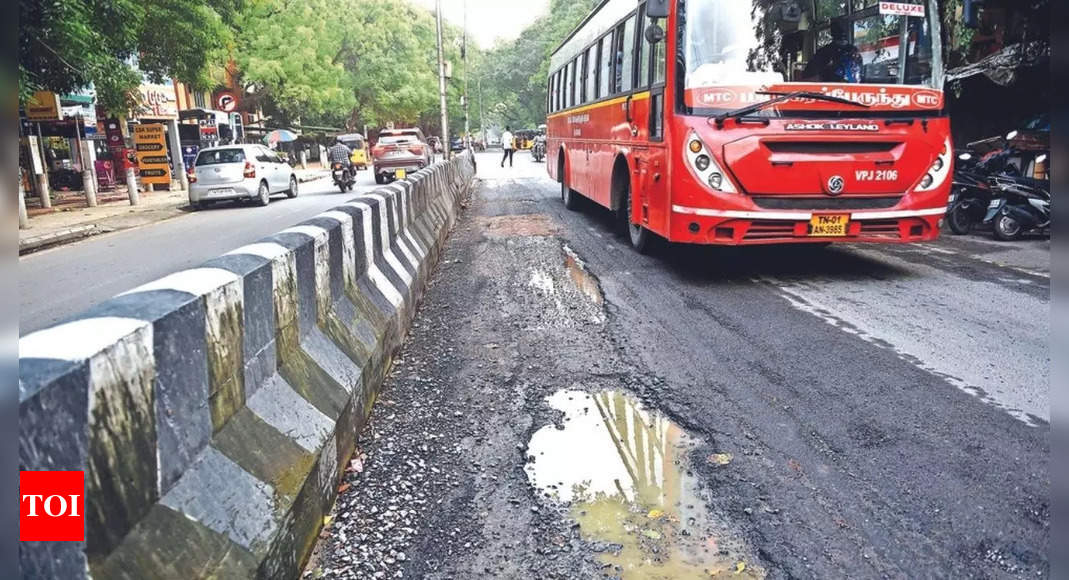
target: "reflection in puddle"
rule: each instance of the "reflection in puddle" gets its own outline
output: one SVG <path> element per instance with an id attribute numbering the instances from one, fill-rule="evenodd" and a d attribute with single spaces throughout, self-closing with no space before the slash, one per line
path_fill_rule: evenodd
<path id="1" fill-rule="evenodd" d="M 548 398 L 549 405 L 565 413 L 563 430 L 550 425 L 539 429 L 531 439 L 528 452 L 531 458 L 525 468 L 532 485 L 559 502 L 570 503 L 571 516 L 579 523 L 582 536 L 588 541 L 612 544 L 612 548 L 601 555 L 607 574 L 627 579 L 736 577 L 763 577 L 763 571 L 753 565 L 744 542 L 731 536 L 724 523 L 716 521 L 707 510 L 695 476 L 688 474 L 687 453 L 699 442 L 659 414 L 648 411 L 622 392 L 606 391 L 592 395 L 578 391 L 561 391 Z"/>
<path id="2" fill-rule="evenodd" d="M 584 263 L 571 248 L 566 245 L 563 247 L 565 254 L 565 265 L 569 275 L 583 294 L 596 304 L 600 305 L 603 301 L 602 293 L 598 283 L 586 268 Z"/>

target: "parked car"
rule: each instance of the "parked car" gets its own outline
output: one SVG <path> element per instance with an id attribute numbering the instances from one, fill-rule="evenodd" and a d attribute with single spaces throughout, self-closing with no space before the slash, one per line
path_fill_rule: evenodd
<path id="1" fill-rule="evenodd" d="M 432 164 L 431 148 L 420 129 L 416 128 L 383 130 L 379 134 L 378 141 L 372 148 L 372 154 L 376 183 L 383 184 L 396 179 L 403 179 L 407 173 L 417 171 Z"/>
<path id="2" fill-rule="evenodd" d="M 205 148 L 200 150 L 189 174 L 189 202 L 195 208 L 200 208 L 210 202 L 229 200 L 251 200 L 262 206 L 268 205 L 271 195 L 283 193 L 292 199 L 298 195 L 298 181 L 294 170 L 274 152 L 262 145 L 246 144 Z"/>
<path id="3" fill-rule="evenodd" d="M 462 151 L 465 147 L 463 139 L 459 137 L 455 137 L 451 139 L 450 148 L 450 152 L 457 152 Z"/>

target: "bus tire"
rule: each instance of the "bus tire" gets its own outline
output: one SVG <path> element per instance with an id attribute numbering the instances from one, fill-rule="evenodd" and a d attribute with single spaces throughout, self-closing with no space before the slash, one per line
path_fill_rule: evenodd
<path id="1" fill-rule="evenodd" d="M 563 154 L 558 163 L 558 173 L 560 177 L 561 189 L 561 197 L 566 209 L 573 211 L 579 210 L 580 206 L 580 201 L 578 193 L 569 186 L 565 177 Z"/>
<path id="2" fill-rule="evenodd" d="M 622 196 L 622 203 L 618 213 L 620 220 L 626 231 L 630 242 L 635 251 L 641 254 L 646 254 L 650 248 L 650 244 L 652 235 L 650 231 L 644 227 L 639 223 L 635 223 L 631 212 L 633 208 L 630 185 L 625 179 L 621 187 L 625 188 Z"/>

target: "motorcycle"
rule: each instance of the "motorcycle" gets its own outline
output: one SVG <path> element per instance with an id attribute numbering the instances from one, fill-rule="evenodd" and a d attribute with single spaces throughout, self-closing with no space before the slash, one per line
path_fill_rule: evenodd
<path id="1" fill-rule="evenodd" d="M 543 162 L 546 154 L 546 144 L 544 136 L 540 136 L 536 138 L 532 148 L 532 159 L 536 162 Z"/>
<path id="2" fill-rule="evenodd" d="M 1052 197 L 1050 191 L 1050 181 L 1017 176 L 1002 175 L 991 178 L 991 187 L 999 192 L 1000 197 L 992 201 L 984 221 L 992 221 L 994 237 L 1002 241 L 1014 241 L 1029 232 L 1041 232 L 1049 228 L 1051 221 L 1051 205 Z M 1039 160 L 1043 162 L 1047 156 L 1041 155 Z"/>
<path id="3" fill-rule="evenodd" d="M 344 193 L 353 189 L 355 182 L 355 178 L 351 171 L 344 163 L 338 162 L 332 163 L 332 178 L 335 185 Z"/>
<path id="4" fill-rule="evenodd" d="M 990 222 L 987 216 L 989 208 L 994 206 L 995 200 L 1000 194 L 1000 190 L 991 186 L 991 178 L 996 175 L 1015 175 L 1019 173 L 1015 165 L 1009 164 L 1007 160 L 1020 153 L 1010 145 L 1010 141 L 1017 135 L 1017 131 L 1011 131 L 1003 140 L 1003 146 L 977 159 L 972 151 L 965 151 L 958 155 L 954 170 L 951 195 L 948 204 L 946 219 L 949 227 L 953 233 L 960 235 L 968 234 L 977 224 Z"/>

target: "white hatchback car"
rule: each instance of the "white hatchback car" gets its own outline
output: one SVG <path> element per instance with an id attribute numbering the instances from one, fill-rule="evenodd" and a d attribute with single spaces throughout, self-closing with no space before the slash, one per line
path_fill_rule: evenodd
<path id="1" fill-rule="evenodd" d="M 241 144 L 206 148 L 199 152 L 190 175 L 189 202 L 195 208 L 200 208 L 209 202 L 228 200 L 252 200 L 262 207 L 268 205 L 272 194 L 283 193 L 292 198 L 298 195 L 298 181 L 293 169 L 271 150 L 261 145 L 251 144 Z"/>

